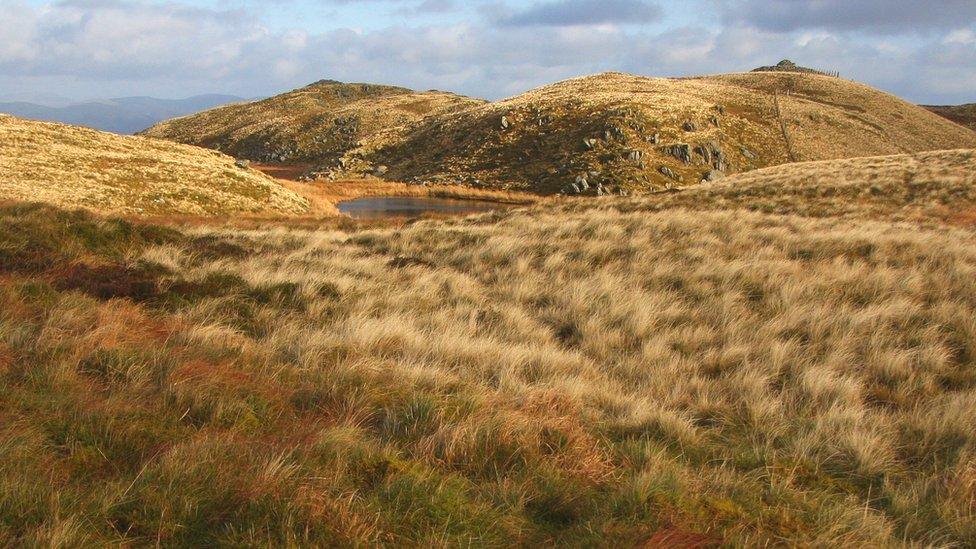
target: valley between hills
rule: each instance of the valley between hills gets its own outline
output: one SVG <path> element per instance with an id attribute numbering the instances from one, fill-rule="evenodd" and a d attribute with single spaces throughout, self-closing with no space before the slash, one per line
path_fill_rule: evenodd
<path id="1" fill-rule="evenodd" d="M 652 78 L 611 72 L 562 81 L 495 103 L 445 92 L 323 81 L 277 96 L 164 121 L 132 137 L 0 115 L 0 546 L 524 546 L 691 547 L 753 546 L 966 547 L 976 544 L 976 134 L 961 123 L 965 108 L 926 108 L 858 83 L 784 64 L 761 71 L 690 78 Z M 487 213 L 356 219 L 340 214 L 336 204 L 362 197 L 452 198 L 500 205 Z"/>

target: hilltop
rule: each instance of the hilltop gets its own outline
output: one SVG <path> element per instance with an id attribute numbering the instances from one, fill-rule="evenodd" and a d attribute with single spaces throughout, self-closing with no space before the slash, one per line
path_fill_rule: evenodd
<path id="1" fill-rule="evenodd" d="M 651 78 L 612 73 L 558 82 L 503 101 L 429 118 L 399 139 L 365 152 L 368 164 L 389 166 L 388 178 L 465 182 L 469 184 L 553 193 L 581 190 L 588 193 L 627 191 L 646 192 L 790 162 L 917 152 L 927 150 L 976 147 L 976 135 L 915 105 L 863 85 L 823 75 L 782 72 L 758 72 L 679 79 Z"/>
<path id="2" fill-rule="evenodd" d="M 976 150 L 963 150 L 795 164 L 769 168 L 674 192 L 641 197 L 574 200 L 453 220 L 426 220 L 392 228 L 284 229 L 279 225 L 242 231 L 201 226 L 185 231 L 61 211 L 42 205 L 0 205 L 0 525 L 1 546 L 350 546 L 869 547 L 976 546 L 976 291 L 976 217 L 958 217 L 976 206 Z"/>
<path id="3" fill-rule="evenodd" d="M 379 139 L 378 135 L 417 121 L 427 116 L 439 114 L 482 103 L 482 101 L 437 91 L 419 92 L 399 87 L 369 84 L 351 84 L 324 80 L 299 89 L 260 101 L 217 108 L 198 114 L 163 122 L 145 131 L 143 135 L 213 148 L 237 157 L 266 162 L 307 161 L 333 161 L 355 148 L 366 138 Z"/>
<path id="4" fill-rule="evenodd" d="M 836 73 L 828 73 L 828 72 L 806 67 L 800 66 L 790 60 L 786 59 L 772 66 L 764 66 L 753 69 L 753 72 L 788 72 L 814 74 L 828 76 L 840 76 Z"/>
<path id="5" fill-rule="evenodd" d="M 124 136 L 61 124 L 30 121 L 0 114 L 0 199 L 44 202 L 67 208 L 82 208 L 118 214 L 160 215 L 177 214 L 201 215 L 244 214 L 295 214 L 304 212 L 309 208 L 306 199 L 284 188 L 275 180 L 256 171 L 236 166 L 234 159 L 218 152 L 156 139 Z"/>
<path id="6" fill-rule="evenodd" d="M 923 106 L 927 109 L 952 121 L 976 131 L 976 103 L 953 106 Z"/>

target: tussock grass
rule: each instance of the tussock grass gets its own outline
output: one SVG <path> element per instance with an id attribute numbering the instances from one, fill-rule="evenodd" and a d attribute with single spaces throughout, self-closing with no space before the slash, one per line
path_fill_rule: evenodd
<path id="1" fill-rule="evenodd" d="M 28 121 L 0 114 L 0 199 L 40 201 L 66 208 L 80 208 L 116 214 L 160 215 L 183 214 L 206 216 L 233 214 L 291 215 L 305 212 L 309 208 L 306 199 L 284 188 L 274 180 L 256 171 L 237 168 L 233 159 L 216 152 L 154 139 L 116 135 L 68 125 Z"/>
<path id="2" fill-rule="evenodd" d="M 351 230 L 188 228 L 179 232 L 149 228 L 17 206 L 0 210 L 0 251 L 28 242 L 44 261 L 0 273 L 0 543 L 7 545 L 529 545 L 624 546 L 683 539 L 743 546 L 969 546 L 976 543 L 976 291 L 976 232 L 932 218 L 891 222 L 878 214 L 915 205 L 905 193 L 865 205 L 860 214 L 838 201 L 810 199 L 815 215 L 788 207 L 759 182 L 756 195 L 779 207 L 749 212 L 745 184 L 694 191 L 711 198 L 681 202 L 688 193 L 507 211 L 451 221 L 424 221 L 394 228 Z M 104 284 L 136 271 L 143 285 Z M 66 253 L 42 241 L 70 235 Z M 784 193 L 805 196 L 799 183 Z"/>

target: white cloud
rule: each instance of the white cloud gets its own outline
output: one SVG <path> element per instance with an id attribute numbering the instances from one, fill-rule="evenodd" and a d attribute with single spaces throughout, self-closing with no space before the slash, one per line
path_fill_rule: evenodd
<path id="1" fill-rule="evenodd" d="M 390 83 L 422 89 L 436 88 L 493 98 L 511 95 L 547 82 L 598 71 L 619 70 L 661 76 L 741 71 L 785 58 L 855 78 L 920 101 L 972 101 L 976 71 L 976 42 L 973 29 L 962 28 L 929 38 L 870 40 L 848 33 L 823 30 L 779 32 L 737 23 L 714 27 L 682 27 L 659 30 L 601 22 L 588 25 L 499 27 L 482 20 L 451 24 L 404 26 L 375 30 L 326 29 L 273 31 L 249 12 L 198 8 L 172 1 L 148 3 L 118 0 L 70 1 L 39 7 L 1 0 L 0 36 L 0 94 L 23 91 L 26 85 L 39 91 L 109 96 L 123 93 L 178 96 L 207 92 L 229 92 L 247 96 L 277 92 L 323 78 Z"/>

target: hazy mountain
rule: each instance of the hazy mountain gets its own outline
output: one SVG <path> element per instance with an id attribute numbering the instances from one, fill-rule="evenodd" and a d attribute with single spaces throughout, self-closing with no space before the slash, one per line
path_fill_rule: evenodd
<path id="1" fill-rule="evenodd" d="M 175 100 L 146 97 L 130 97 L 80 103 L 59 107 L 55 107 L 27 102 L 0 103 L 0 112 L 35 120 L 59 122 L 87 127 L 122 134 L 132 134 L 147 128 L 163 120 L 195 113 L 225 104 L 246 101 L 242 98 L 228 95 L 210 94 Z"/>

